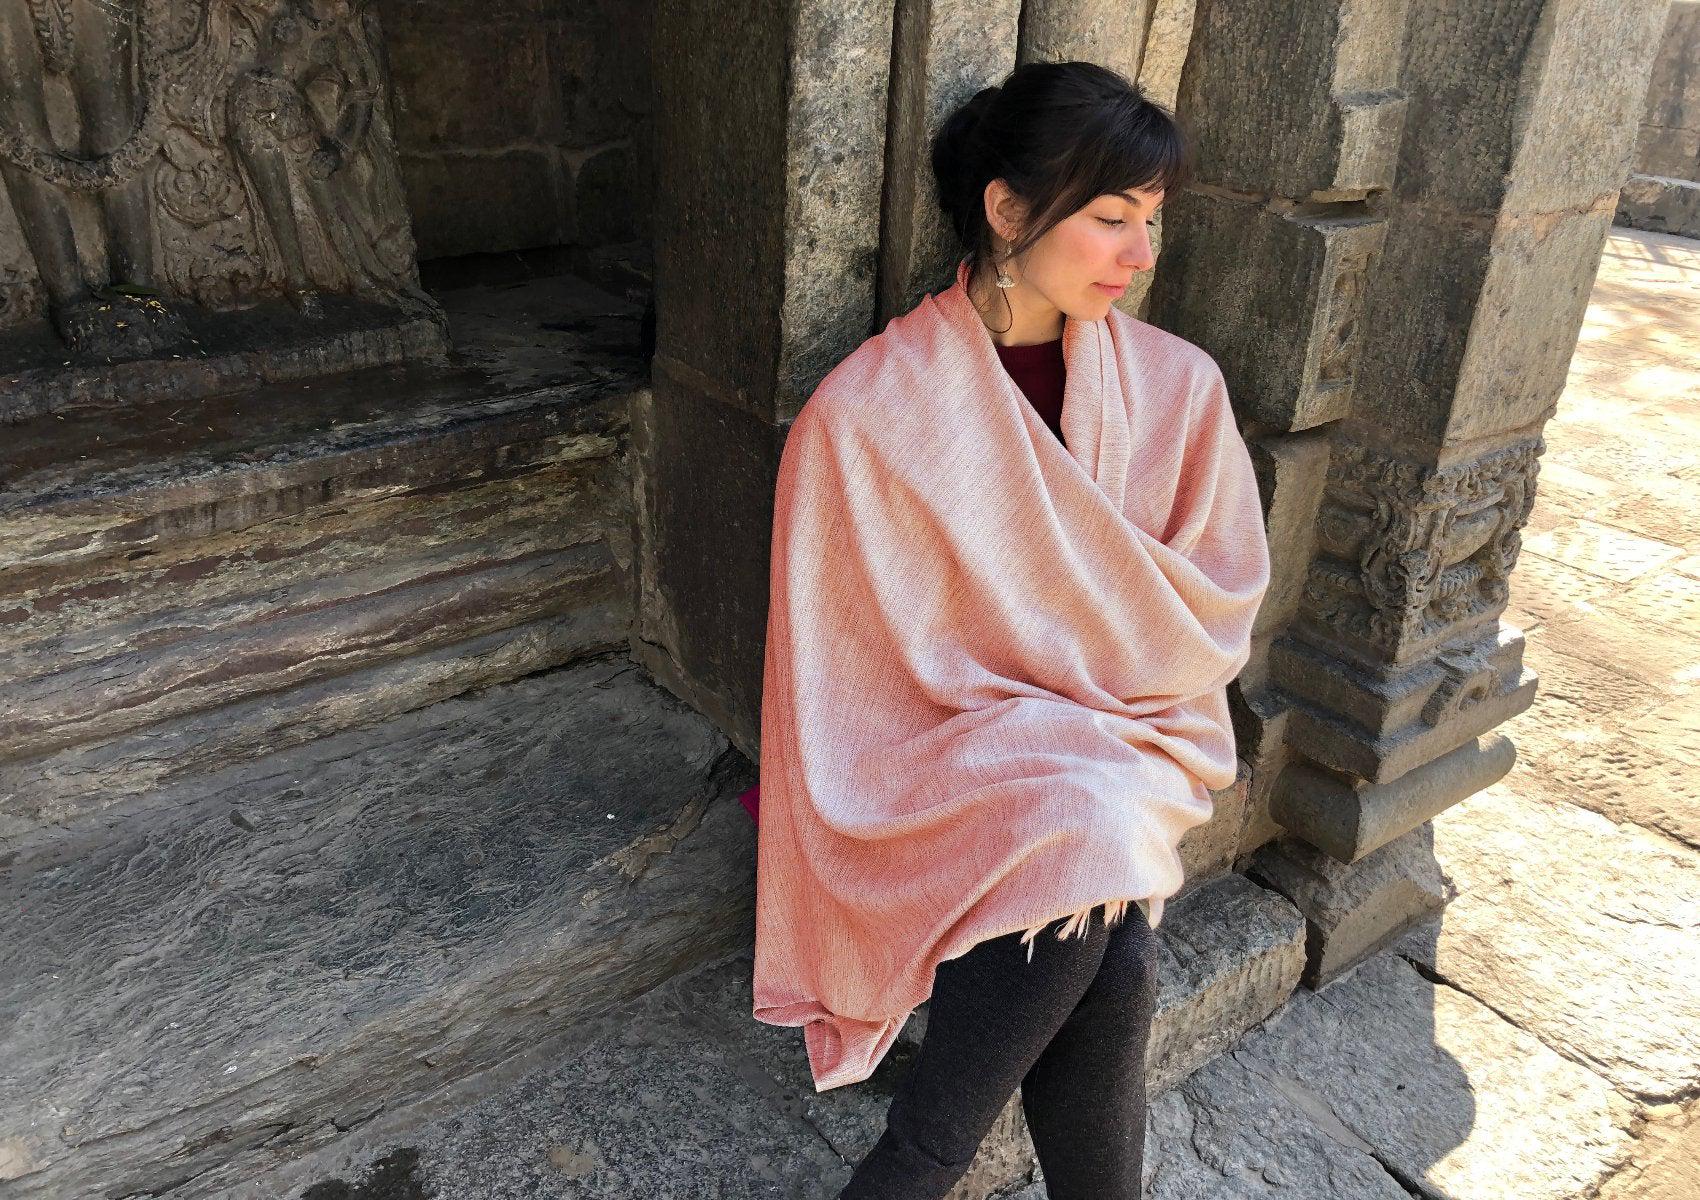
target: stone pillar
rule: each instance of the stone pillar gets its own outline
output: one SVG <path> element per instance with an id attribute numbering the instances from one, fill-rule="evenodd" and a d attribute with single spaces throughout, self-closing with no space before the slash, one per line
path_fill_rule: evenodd
<path id="1" fill-rule="evenodd" d="M 1153 291 L 1153 319 L 1210 349 L 1223 368 L 1265 483 L 1275 574 L 1253 657 L 1233 693 L 1241 750 L 1255 769 L 1247 852 L 1280 834 L 1354 865 L 1510 769 L 1509 746 L 1485 734 L 1531 704 L 1537 680 L 1522 664 L 1522 633 L 1499 620 L 1533 494 L 1540 434 L 1562 388 L 1608 225 L 1663 6 L 1662 0 L 1594 7 L 1502 0 L 1409 5 L 1404 0 L 1271 0 L 1253 4 L 1200 0 L 1179 102 L 1201 145 L 1198 187 L 1171 202 L 1169 245 Z M 1352 926 L 1340 897 L 1376 896 L 1375 937 L 1354 933 L 1362 957 L 1432 906 L 1433 888 L 1361 888 L 1352 871 L 1318 872 L 1310 862 L 1307 888 L 1290 893 L 1311 920 L 1312 979 L 1349 967 L 1327 932 Z M 1265 851 L 1262 876 L 1279 888 L 1296 874 L 1269 859 L 1280 846 Z M 1403 915 L 1387 907 L 1398 894 L 1413 897 Z"/>
<path id="2" fill-rule="evenodd" d="M 1646 230 L 1700 238 L 1700 0 L 1672 0 L 1647 88 L 1633 170 L 1624 186 L 1615 219 L 1618 224 Z"/>
<path id="3" fill-rule="evenodd" d="M 924 296 L 952 285 L 960 250 L 938 204 L 930 159 L 931 139 L 948 115 L 982 89 L 1000 82 L 1015 65 L 1021 0 L 898 0 L 892 66 L 880 272 L 879 326 L 913 308 Z"/>
<path id="4" fill-rule="evenodd" d="M 1019 62 L 1087 60 L 1119 72 L 1130 80 L 1138 81 L 1146 39 L 1157 0 L 1028 0 L 1022 8 L 1017 56 Z"/>
<path id="5" fill-rule="evenodd" d="M 635 400 L 632 416 L 638 595 L 632 653 L 666 686 L 717 723 L 749 757 L 757 756 L 774 476 L 786 428 L 821 378 L 872 331 L 892 20 L 891 5 L 877 1 L 658 0 L 655 21 L 657 77 L 655 229 L 657 336 L 650 389 Z"/>

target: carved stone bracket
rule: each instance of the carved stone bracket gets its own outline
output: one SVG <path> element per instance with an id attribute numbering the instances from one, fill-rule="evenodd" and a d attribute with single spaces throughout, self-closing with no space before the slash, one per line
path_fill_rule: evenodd
<path id="1" fill-rule="evenodd" d="M 1509 578 L 1520 549 L 1520 532 L 1532 510 L 1539 456 L 1545 447 L 1540 435 L 1503 446 L 1470 461 L 1439 468 L 1405 460 L 1343 434 L 1336 439 L 1319 520 L 1319 552 L 1309 574 L 1299 624 L 1317 640 L 1332 642 L 1368 667 L 1413 662 L 1491 623 L 1509 598 Z M 1457 691 L 1480 679 L 1481 662 L 1455 650 L 1444 659 Z"/>

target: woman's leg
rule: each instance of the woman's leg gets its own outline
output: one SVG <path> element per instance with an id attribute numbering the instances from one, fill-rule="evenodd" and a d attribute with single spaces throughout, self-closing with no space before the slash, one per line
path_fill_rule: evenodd
<path id="1" fill-rule="evenodd" d="M 981 1142 L 1029 1070 L 1096 977 L 1111 933 L 1098 919 L 1082 937 L 1056 938 L 1056 921 L 1035 938 L 1031 963 L 1019 931 L 976 944 L 964 955 L 939 963 L 920 1049 L 891 1102 L 883 1135 L 858 1165 L 838 1200 L 939 1200 L 966 1173 Z"/>
<path id="2" fill-rule="evenodd" d="M 1096 977 L 1022 1081 L 1022 1104 L 1050 1200 L 1137 1200 L 1141 1196 L 1146 1114 L 1145 1061 L 1157 990 L 1157 938 L 1137 908 L 1130 908 L 1122 921 L 1113 927 Z"/>

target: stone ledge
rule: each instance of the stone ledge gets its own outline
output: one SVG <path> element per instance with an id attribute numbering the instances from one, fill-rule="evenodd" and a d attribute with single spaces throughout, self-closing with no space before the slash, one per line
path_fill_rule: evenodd
<path id="1" fill-rule="evenodd" d="M 0 1093 L 26 1100 L 0 1111 L 0 1145 L 11 1199 L 160 1192 L 198 1198 L 324 1143 L 381 1112 L 502 1061 L 697 964 L 749 943 L 753 926 L 753 827 L 733 798 L 750 773 L 717 730 L 655 686 L 622 655 L 612 656 L 436 704 L 357 734 L 338 735 L 152 796 L 61 836 L 36 838 L 5 861 L 0 926 L 11 953 L 0 981 L 0 1027 L 8 1030 Z"/>
<path id="2" fill-rule="evenodd" d="M 351 1181 L 378 1169 L 428 1194 L 470 1200 L 532 1200 L 565 1192 L 584 1199 L 676 1195 L 823 1200 L 844 1184 L 855 1161 L 877 1140 L 895 1087 L 924 1036 L 926 1005 L 916 1012 L 872 1077 L 855 1086 L 815 1092 L 800 1030 L 757 1023 L 750 1014 L 752 952 L 747 948 L 671 981 L 600 1022 L 590 1042 L 448 1116 L 346 1143 L 233 1192 L 230 1200 L 319 1196 L 309 1186 L 335 1176 Z M 1286 901 L 1230 874 L 1174 900 L 1158 932 L 1163 953 L 1157 1025 L 1153 1032 L 1151 1078 L 1155 1088 L 1169 1088 L 1288 999 L 1302 964 L 1302 921 Z M 1035 1164 L 1016 1096 L 999 1120 L 952 1198 L 968 1200 L 1030 1180 Z"/>

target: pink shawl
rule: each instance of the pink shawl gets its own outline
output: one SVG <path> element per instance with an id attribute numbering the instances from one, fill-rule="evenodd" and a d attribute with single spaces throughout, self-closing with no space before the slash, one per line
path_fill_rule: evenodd
<path id="1" fill-rule="evenodd" d="M 867 1079 L 932 986 L 936 965 L 993 936 L 1027 931 L 1067 918 L 1057 936 L 1080 931 L 1100 903 L 1110 921 L 1139 900 L 1153 928 L 1184 879 L 1176 843 L 1213 811 L 1209 791 L 1233 784 L 1237 759 L 1224 689 L 1248 660 L 1251 627 L 1270 575 L 1259 488 L 1217 365 L 1201 348 L 1112 308 L 1102 321 L 1065 320 L 1064 448 L 1008 376 L 969 297 L 965 260 L 952 287 L 928 297 L 847 356 L 813 392 L 785 439 L 777 476 L 762 700 L 753 1017 L 766 1023 L 802 1027 L 817 1092 Z"/>

